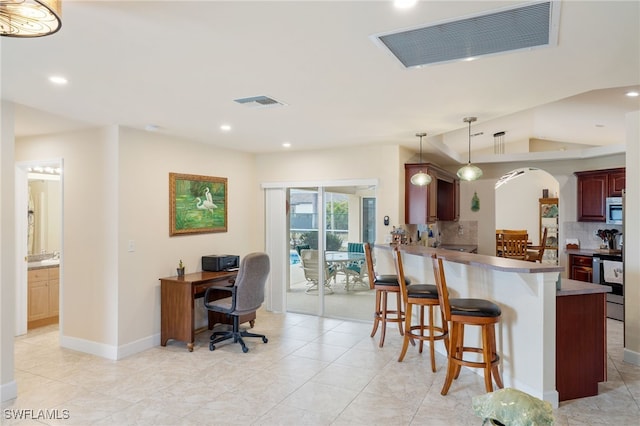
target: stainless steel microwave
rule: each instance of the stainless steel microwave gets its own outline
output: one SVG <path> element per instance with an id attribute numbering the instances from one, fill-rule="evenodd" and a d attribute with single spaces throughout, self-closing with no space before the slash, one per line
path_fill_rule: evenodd
<path id="1" fill-rule="evenodd" d="M 606 197 L 606 224 L 623 225 L 623 197 Z"/>

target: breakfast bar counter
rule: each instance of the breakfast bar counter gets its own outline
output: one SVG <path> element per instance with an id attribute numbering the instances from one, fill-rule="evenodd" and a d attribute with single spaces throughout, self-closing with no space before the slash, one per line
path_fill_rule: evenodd
<path id="1" fill-rule="evenodd" d="M 444 268 L 448 287 L 452 297 L 488 299 L 498 304 L 502 311 L 502 319 L 496 330 L 498 351 L 501 355 L 501 371 L 505 387 L 512 387 L 549 402 L 556 408 L 559 404 L 559 395 L 556 386 L 556 309 L 557 285 L 559 274 L 564 270 L 562 266 L 529 262 L 420 246 L 399 246 L 404 255 L 405 273 L 416 283 L 434 283 L 431 255 L 436 252 L 444 261 Z M 390 245 L 375 245 L 377 259 L 376 270 L 380 273 L 389 273 L 394 270 Z M 465 337 L 469 337 L 471 346 L 478 343 L 480 333 L 472 334 L 476 331 L 471 328 Z M 442 342 L 438 342 L 437 350 L 442 354 L 447 354 Z"/>

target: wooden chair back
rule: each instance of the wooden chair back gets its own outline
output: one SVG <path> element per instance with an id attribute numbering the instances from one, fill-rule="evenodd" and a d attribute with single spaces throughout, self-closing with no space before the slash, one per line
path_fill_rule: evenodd
<path id="1" fill-rule="evenodd" d="M 373 258 L 371 244 L 367 242 L 363 245 L 365 256 L 365 260 L 369 281 L 370 289 L 375 289 L 375 274 L 373 264 Z"/>
<path id="2" fill-rule="evenodd" d="M 505 234 L 525 234 L 529 232 L 525 229 L 521 230 L 503 229 L 497 229 L 496 232 L 496 256 L 501 257 L 502 255 L 502 236 Z"/>
<path id="3" fill-rule="evenodd" d="M 537 246 L 528 247 L 526 260 L 529 261 L 542 263 L 542 259 L 545 251 L 547 239 L 547 233 L 548 231 L 546 226 L 543 231 L 543 234 L 539 245 Z"/>
<path id="4" fill-rule="evenodd" d="M 521 234 L 517 234 L 505 233 L 502 237 L 502 257 L 516 259 L 525 260 L 527 255 L 528 233 Z"/>
<path id="5" fill-rule="evenodd" d="M 449 296 L 444 271 L 442 258 L 438 258 L 436 254 L 432 254 L 432 258 L 433 268 L 437 290 L 438 290 L 439 303 L 443 318 L 443 321 L 447 322 L 451 321 L 451 309 L 449 301 Z"/>
<path id="6" fill-rule="evenodd" d="M 408 303 L 408 298 L 407 285 L 405 277 L 401 253 L 398 246 L 395 246 L 392 252 L 397 276 L 398 283 L 400 288 L 400 291 L 405 308 Z"/>

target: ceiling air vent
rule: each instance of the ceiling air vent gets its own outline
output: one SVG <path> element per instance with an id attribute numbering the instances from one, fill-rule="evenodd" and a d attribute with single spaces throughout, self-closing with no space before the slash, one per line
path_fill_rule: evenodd
<path id="1" fill-rule="evenodd" d="M 372 39 L 386 48 L 407 68 L 446 62 L 525 49 L 548 47 L 557 43 L 559 15 L 559 2 L 547 1 L 528 4 L 520 7 L 504 9 L 454 20 L 392 33 L 373 35 Z"/>
<path id="2" fill-rule="evenodd" d="M 277 100 L 267 96 L 261 95 L 263 96 L 258 96 L 243 98 L 235 99 L 234 101 L 240 104 L 246 105 L 246 106 L 259 108 L 281 106 L 287 105 Z"/>

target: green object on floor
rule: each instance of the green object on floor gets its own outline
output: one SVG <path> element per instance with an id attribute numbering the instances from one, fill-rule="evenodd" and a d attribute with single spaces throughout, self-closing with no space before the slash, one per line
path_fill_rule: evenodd
<path id="1" fill-rule="evenodd" d="M 549 402 L 541 400 L 526 393 L 512 388 L 505 388 L 486 394 L 472 397 L 472 407 L 476 415 L 484 419 L 483 424 L 500 424 L 512 426 L 516 426 L 553 425 L 554 421 L 552 407 Z"/>

